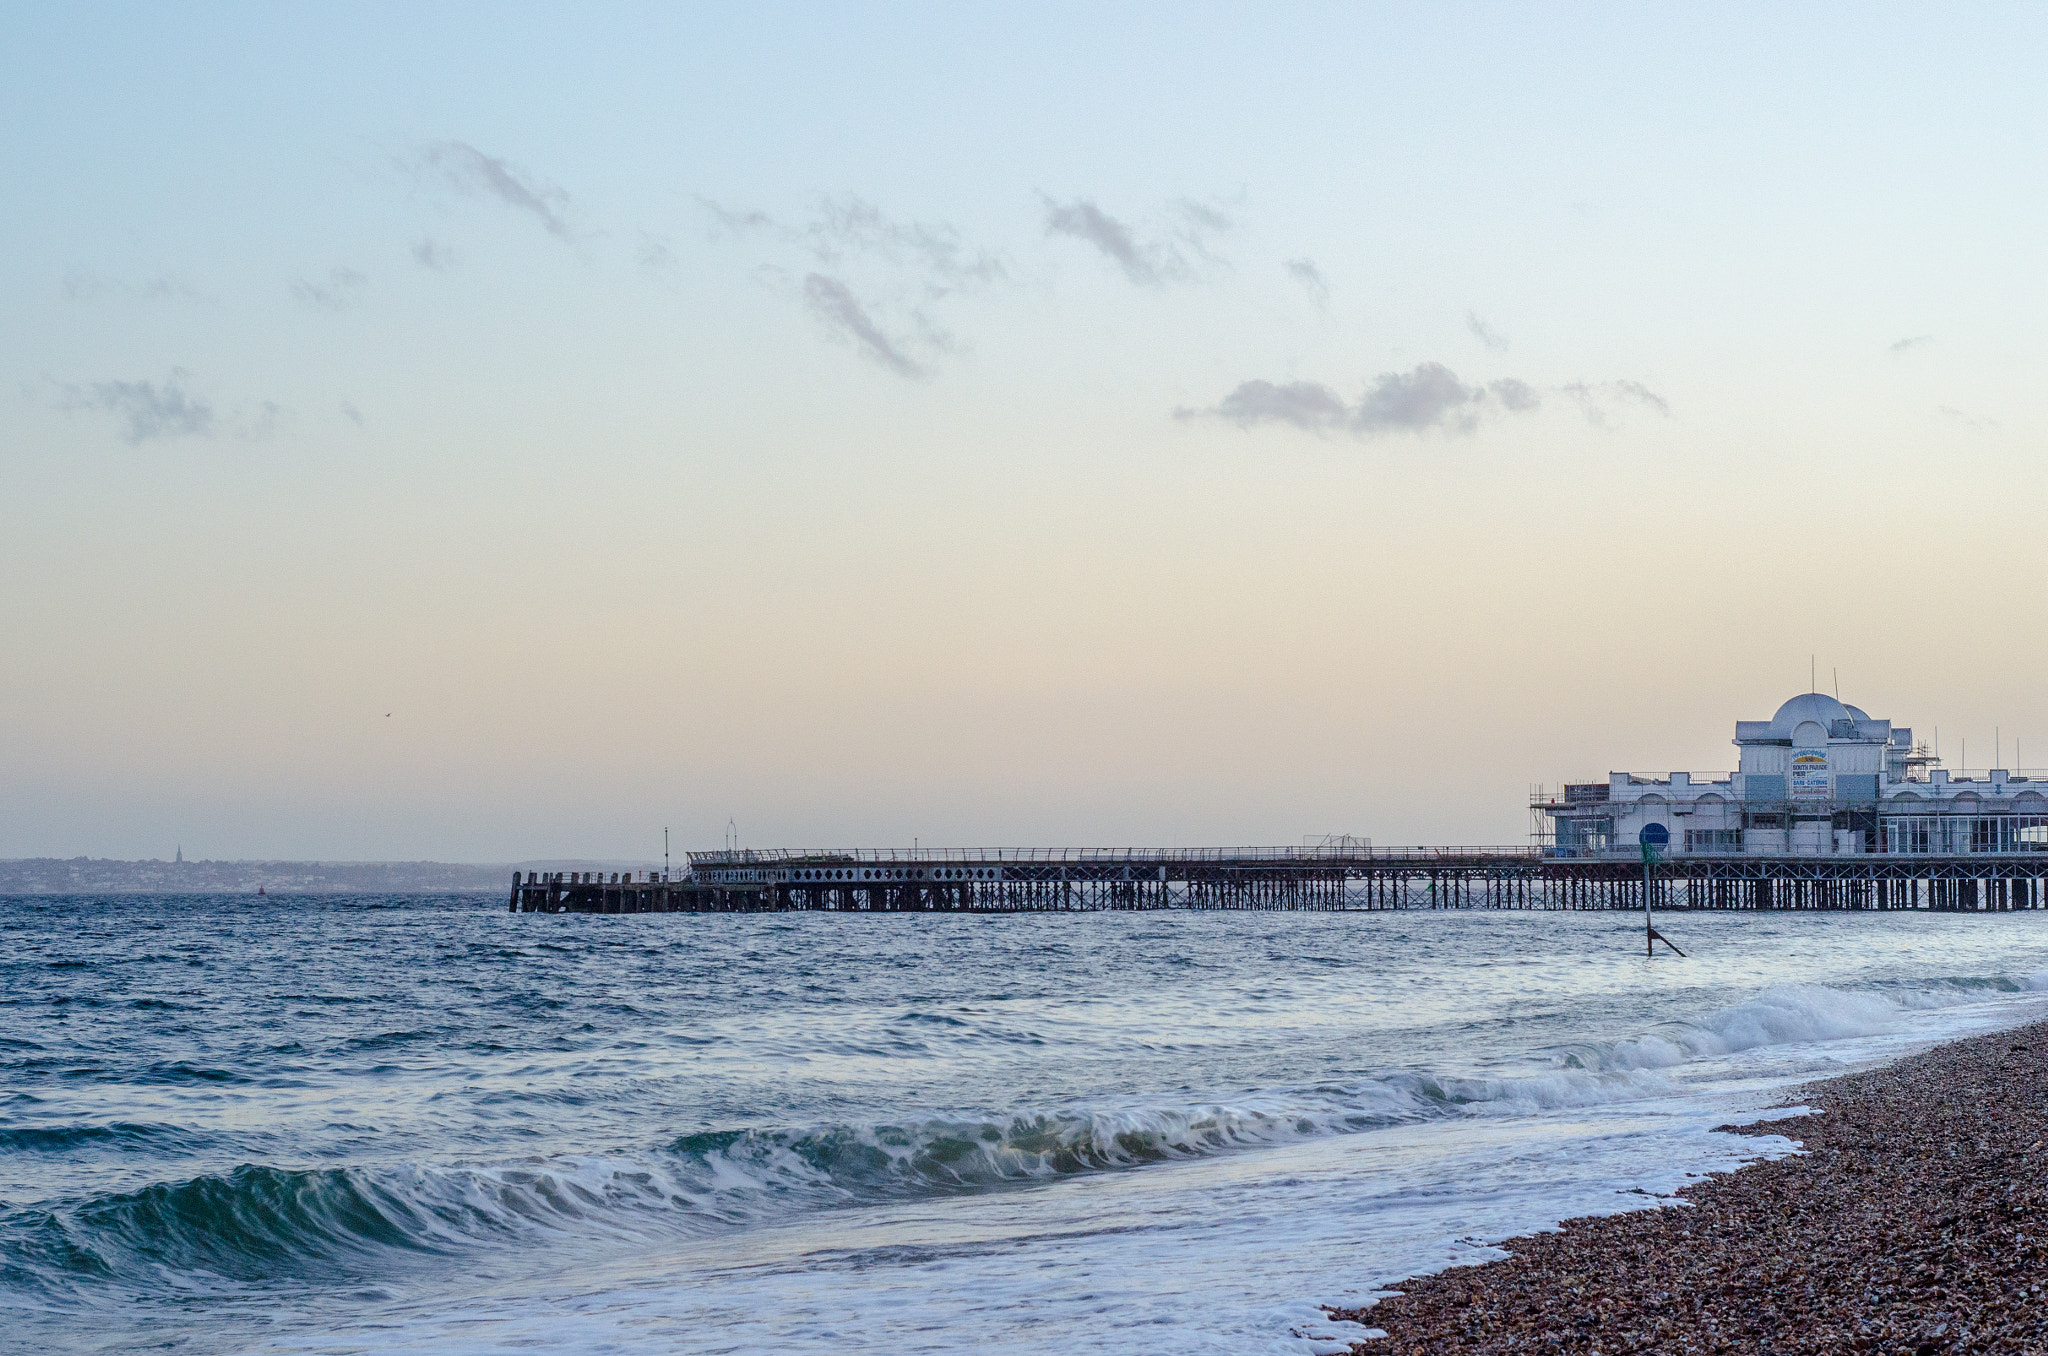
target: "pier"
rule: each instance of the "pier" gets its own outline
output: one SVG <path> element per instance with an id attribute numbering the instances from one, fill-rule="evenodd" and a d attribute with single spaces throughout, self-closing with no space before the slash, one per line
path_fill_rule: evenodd
<path id="1" fill-rule="evenodd" d="M 682 912 L 998 913 L 1168 909 L 1354 911 L 1409 909 L 1605 910 L 1643 908 L 1644 870 L 1635 853 L 1565 856 L 1550 847 L 1508 847 L 1116 849 L 843 850 L 749 849 L 690 853 L 688 874 L 666 881 L 656 873 L 528 873 L 514 878 L 511 911 L 607 913 Z M 1653 906 L 1678 910 L 1922 910 L 1970 912 L 2041 908 L 2048 899 L 2048 850 L 2029 842 L 1945 856 L 1875 852 L 1804 856 L 1680 853 L 1653 868 Z"/>

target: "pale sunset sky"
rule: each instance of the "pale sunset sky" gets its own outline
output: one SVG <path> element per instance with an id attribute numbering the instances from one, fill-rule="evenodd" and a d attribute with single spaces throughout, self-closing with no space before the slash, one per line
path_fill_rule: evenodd
<path id="1" fill-rule="evenodd" d="M 730 819 L 746 846 L 1279 844 L 1347 832 L 1384 844 L 1525 842 L 1529 786 L 1642 770 L 1731 768 L 1733 727 L 1817 683 L 1970 759 L 2048 765 L 2042 529 L 2048 13 L 2024 6 L 949 5 L 23 5 L 0 13 L 0 856 L 518 860 L 718 846 Z"/>

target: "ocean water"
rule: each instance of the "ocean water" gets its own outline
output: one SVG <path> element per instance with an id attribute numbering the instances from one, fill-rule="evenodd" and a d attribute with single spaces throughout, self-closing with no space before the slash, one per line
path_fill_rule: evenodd
<path id="1" fill-rule="evenodd" d="M 1323 1315 L 1416 1271 L 1498 1255 L 1489 1243 L 1572 1215 L 1650 1207 L 1692 1177 L 1794 1146 L 1713 1129 L 1782 1102 L 1790 1084 L 2048 1013 L 2048 915 L 1670 915 L 1661 921 L 1690 957 L 1643 960 L 1639 915 L 1451 912 L 1029 916 L 509 916 L 497 897 L 227 898 L 0 899 L 0 1350 L 48 1352 L 916 1352 L 1297 1353 L 1337 1351 L 1363 1331 Z"/>

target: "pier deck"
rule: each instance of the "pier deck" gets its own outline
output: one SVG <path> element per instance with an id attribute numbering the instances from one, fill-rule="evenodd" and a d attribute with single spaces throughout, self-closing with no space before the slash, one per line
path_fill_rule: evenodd
<path id="1" fill-rule="evenodd" d="M 1412 848 L 1237 848 L 1157 850 L 997 849 L 973 850 L 747 850 L 691 853 L 689 875 L 674 881 L 583 873 L 515 876 L 509 905 L 514 912 L 695 912 L 772 911 L 1001 913 L 1165 909 L 1342 911 L 1418 908 L 1577 910 L 1641 909 L 1644 885 L 1642 863 L 1630 856 L 1568 857 L 1523 847 L 1420 847 Z M 2048 899 L 2048 849 L 1947 856 L 1871 853 L 1775 857 L 1686 853 L 1656 866 L 1653 903 L 1660 909 L 1764 910 L 1793 909 L 1992 911 L 2041 908 Z"/>

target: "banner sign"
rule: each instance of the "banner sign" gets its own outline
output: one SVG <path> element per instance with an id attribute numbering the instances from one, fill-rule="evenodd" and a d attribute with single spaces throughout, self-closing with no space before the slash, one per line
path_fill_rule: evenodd
<path id="1" fill-rule="evenodd" d="M 1829 795 L 1829 784 L 1827 756 L 1824 750 L 1803 750 L 1795 752 L 1791 761 L 1790 792 L 1793 799 L 1827 799 Z"/>

